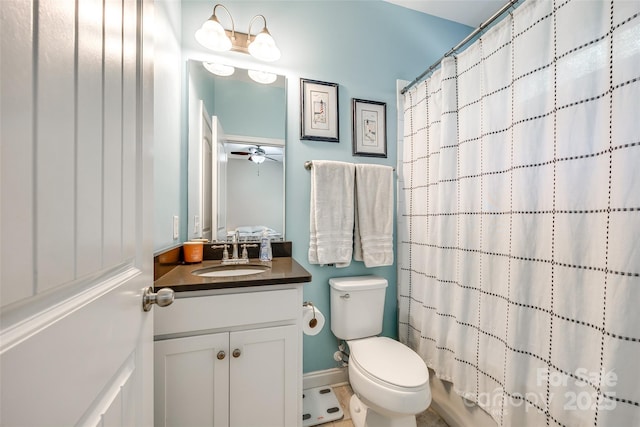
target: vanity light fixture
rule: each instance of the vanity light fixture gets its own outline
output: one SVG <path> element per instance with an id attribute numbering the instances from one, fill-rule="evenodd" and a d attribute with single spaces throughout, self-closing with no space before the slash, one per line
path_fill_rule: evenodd
<path id="1" fill-rule="evenodd" d="M 263 71 L 253 70 L 248 70 L 248 74 L 251 79 L 258 83 L 263 84 L 270 84 L 276 81 L 277 75 L 273 73 Z"/>
<path id="2" fill-rule="evenodd" d="M 198 42 L 205 47 L 212 50 L 221 52 L 231 50 L 250 54 L 257 59 L 268 62 L 274 61 L 280 58 L 281 53 L 267 28 L 266 18 L 262 15 L 255 15 L 250 21 L 248 33 L 235 32 L 235 25 L 232 17 L 228 9 L 221 4 L 216 4 L 213 9 L 213 12 L 210 18 L 202 24 L 201 28 L 196 31 L 195 37 Z M 216 15 L 216 9 L 219 7 L 223 8 L 230 17 L 232 30 L 225 30 L 220 23 Z M 251 28 L 254 21 L 260 17 L 264 22 L 262 30 L 255 35 L 252 40 Z"/>
<path id="3" fill-rule="evenodd" d="M 203 65 L 206 70 L 216 75 L 224 77 L 233 75 L 236 69 L 232 66 L 217 63 L 209 62 L 203 62 Z"/>

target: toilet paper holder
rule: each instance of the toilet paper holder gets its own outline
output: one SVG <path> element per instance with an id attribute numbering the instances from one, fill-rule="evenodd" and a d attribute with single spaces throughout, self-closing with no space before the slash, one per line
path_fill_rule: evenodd
<path id="1" fill-rule="evenodd" d="M 316 310 L 314 304 L 310 301 L 306 301 L 303 303 L 303 307 L 308 307 L 308 306 L 312 307 L 313 313 L 313 317 L 309 322 L 309 326 L 313 328 L 317 325 L 317 322 L 315 310 Z"/>

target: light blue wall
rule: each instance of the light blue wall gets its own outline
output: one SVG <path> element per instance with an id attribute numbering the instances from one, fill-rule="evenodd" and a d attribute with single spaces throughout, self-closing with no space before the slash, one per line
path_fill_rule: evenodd
<path id="1" fill-rule="evenodd" d="M 215 79 L 211 78 L 211 74 L 201 65 L 192 61 L 187 64 L 187 71 L 188 73 L 187 78 L 191 80 L 190 82 L 193 86 L 193 90 L 197 93 L 198 99 L 202 100 L 208 113 L 215 116 L 215 108 L 216 102 L 215 98 L 216 88 L 216 84 Z M 188 109 L 188 101 L 183 108 Z"/>
<path id="2" fill-rule="evenodd" d="M 154 7 L 154 32 L 155 38 L 154 61 L 154 143 L 153 147 L 154 161 L 154 250 L 159 251 L 178 245 L 186 238 L 186 222 L 181 227 L 179 239 L 173 239 L 173 216 L 176 215 L 185 222 L 187 215 L 186 176 L 187 159 L 186 154 L 186 139 L 183 143 L 182 108 L 182 100 L 185 89 L 182 78 L 186 67 L 181 59 L 182 51 L 181 46 L 182 20 L 180 3 L 174 0 L 156 0 Z"/>
<path id="3" fill-rule="evenodd" d="M 215 113 L 219 118 L 226 134 L 250 136 L 279 139 L 285 139 L 285 124 L 282 119 L 285 115 L 285 109 L 286 105 L 285 92 L 282 87 L 277 87 L 236 80 L 230 80 L 217 85 L 215 96 Z"/>
<path id="4" fill-rule="evenodd" d="M 211 13 L 213 2 L 183 0 L 182 27 L 183 59 L 218 60 L 246 68 L 254 67 L 287 75 L 286 174 L 286 238 L 293 242 L 293 257 L 313 275 L 313 281 L 305 286 L 304 299 L 313 301 L 327 317 L 327 326 L 318 336 L 304 338 L 304 372 L 333 368 L 337 364 L 331 358 L 338 344 L 329 327 L 330 315 L 328 279 L 332 277 L 373 274 L 387 278 L 391 282 L 387 292 L 383 335 L 397 337 L 396 266 L 368 269 L 359 261 L 344 269 L 308 265 L 307 258 L 309 235 L 309 203 L 310 173 L 302 167 L 306 160 L 322 159 L 385 164 L 395 166 L 397 129 L 396 122 L 396 79 L 412 80 L 470 32 L 471 28 L 376 0 L 356 1 L 259 1 L 227 0 L 224 4 L 231 11 L 238 31 L 246 32 L 251 17 L 259 13 L 266 16 L 269 29 L 282 52 L 282 58 L 271 64 L 258 63 L 246 55 L 233 52 L 218 54 L 207 52 L 194 41 L 193 33 Z M 339 103 L 340 143 L 300 141 L 300 109 L 299 86 L 301 77 L 339 84 Z M 387 106 L 388 158 L 384 159 L 351 156 L 351 97 L 384 102 Z M 218 18 L 227 27 L 228 17 L 222 12 Z"/>
<path id="5" fill-rule="evenodd" d="M 208 71 L 197 61 L 190 61 L 188 68 L 189 76 L 199 97 L 203 100 L 209 114 L 217 116 L 226 134 L 279 139 L 285 139 L 285 123 L 283 119 L 286 114 L 286 92 L 282 86 L 264 85 L 245 79 L 215 76 Z M 243 72 L 237 69 L 236 73 Z"/>

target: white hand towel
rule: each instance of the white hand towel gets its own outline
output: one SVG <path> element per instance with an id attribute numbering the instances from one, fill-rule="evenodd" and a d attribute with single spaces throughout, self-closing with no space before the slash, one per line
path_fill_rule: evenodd
<path id="1" fill-rule="evenodd" d="M 353 252 L 354 202 L 355 172 L 355 166 L 350 163 L 331 161 L 313 161 L 311 171 L 310 228 L 309 263 L 314 264 L 334 264 L 338 267 L 346 267 L 350 264 Z"/>
<path id="2" fill-rule="evenodd" d="M 388 166 L 367 164 L 357 164 L 356 169 L 356 214 L 354 259 L 364 262 L 366 267 L 372 267 L 392 265 L 394 261 L 393 244 L 393 168 Z"/>

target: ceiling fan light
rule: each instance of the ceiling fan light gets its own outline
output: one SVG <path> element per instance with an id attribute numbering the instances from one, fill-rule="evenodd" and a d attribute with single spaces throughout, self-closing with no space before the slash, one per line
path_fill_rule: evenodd
<path id="1" fill-rule="evenodd" d="M 266 158 L 264 154 L 258 153 L 254 153 L 249 159 L 253 162 L 257 164 L 260 164 L 264 162 Z"/>

